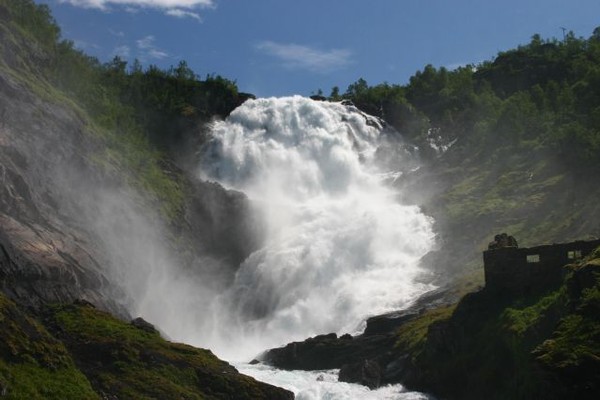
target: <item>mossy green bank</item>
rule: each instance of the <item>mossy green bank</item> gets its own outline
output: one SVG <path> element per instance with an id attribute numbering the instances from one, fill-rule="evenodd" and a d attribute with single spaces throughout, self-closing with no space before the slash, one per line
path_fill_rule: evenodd
<path id="1" fill-rule="evenodd" d="M 403 381 L 409 387 L 424 390 L 448 399 L 530 399 L 534 398 L 555 399 L 573 398 L 582 399 L 596 398 L 600 389 L 600 253 L 598 249 L 587 258 L 564 268 L 564 279 L 560 286 L 525 296 L 514 296 L 485 289 L 465 296 L 457 305 L 430 310 L 401 326 L 397 333 L 396 352 L 410 356 L 410 372 Z"/>
<path id="2" fill-rule="evenodd" d="M 0 295 L 0 365 L 0 390 L 7 399 L 98 399 L 105 398 L 138 399 L 292 399 L 290 392 L 257 381 L 252 378 L 239 374 L 235 368 L 215 356 L 210 351 L 164 340 L 152 326 L 146 323 L 128 323 L 117 319 L 85 302 L 78 302 L 68 305 L 49 306 L 34 316 L 24 312 L 4 296 Z"/>

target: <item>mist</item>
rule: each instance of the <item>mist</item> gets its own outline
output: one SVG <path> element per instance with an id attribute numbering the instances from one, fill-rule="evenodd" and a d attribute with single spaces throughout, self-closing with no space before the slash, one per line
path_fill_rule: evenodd
<path id="1" fill-rule="evenodd" d="M 234 111 L 226 121 L 216 123 L 212 130 L 213 137 L 202 153 L 199 173 L 203 178 L 215 180 L 227 187 L 242 191 L 257 205 L 267 228 L 266 245 L 252 254 L 242 263 L 231 288 L 219 298 L 216 325 L 219 337 L 209 346 L 227 358 L 252 357 L 262 350 L 320 333 L 358 333 L 366 317 L 408 306 L 417 296 L 433 288 L 417 279 L 425 272 L 419 267 L 419 259 L 433 247 L 434 237 L 430 220 L 416 207 L 397 203 L 398 193 L 390 188 L 390 179 L 399 174 L 402 168 L 414 167 L 415 159 L 396 159 L 397 171 L 390 171 L 390 154 L 379 159 L 378 147 L 383 144 L 390 147 L 392 140 L 383 134 L 384 128 L 380 121 L 349 106 L 338 103 L 318 102 L 300 97 L 250 100 Z M 410 154 L 398 147 L 397 155 Z"/>
<path id="2" fill-rule="evenodd" d="M 88 230 L 99 249 L 103 271 L 111 283 L 105 289 L 106 295 L 125 307 L 130 317 L 142 317 L 153 324 L 170 339 L 211 349 L 220 357 L 233 361 L 248 361 L 266 349 L 321 333 L 359 333 L 369 316 L 407 307 L 420 295 L 433 288 L 421 279 L 425 272 L 418 262 L 434 245 L 433 222 L 416 207 L 398 204 L 399 192 L 391 188 L 393 180 L 405 169 L 414 168 L 416 162 L 398 138 L 387 134 L 382 122 L 345 104 L 318 102 L 300 97 L 248 101 L 233 112 L 227 120 L 214 123 L 211 128 L 211 139 L 199 151 L 198 178 L 216 181 L 225 187 L 244 193 L 252 205 L 255 234 L 263 236 L 262 245 L 248 255 L 230 280 L 222 279 L 222 270 L 230 268 L 225 261 L 200 250 L 193 257 L 182 257 L 173 243 L 172 231 L 151 201 L 139 191 L 125 185 L 94 180 L 76 168 L 64 168 L 55 175 L 64 199 L 62 211 Z M 197 243 L 199 249 L 205 248 L 207 244 Z"/>

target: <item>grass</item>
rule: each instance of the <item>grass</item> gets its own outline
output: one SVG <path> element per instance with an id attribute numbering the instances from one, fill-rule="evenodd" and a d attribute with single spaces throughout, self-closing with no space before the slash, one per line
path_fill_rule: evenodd
<path id="1" fill-rule="evenodd" d="M 581 291 L 581 298 L 573 300 L 571 306 L 575 308 L 573 312 L 562 319 L 552 337 L 542 343 L 535 351 L 536 359 L 547 368 L 557 370 L 569 370 L 575 368 L 597 370 L 600 365 L 600 248 L 598 248 L 580 265 L 574 267 L 575 273 L 584 268 L 593 271 L 587 276 L 593 282 L 585 282 L 590 286 Z M 600 378 L 600 373 L 596 372 L 594 379 Z"/>
<path id="2" fill-rule="evenodd" d="M 422 315 L 412 320 L 407 322 L 400 327 L 397 333 L 397 337 L 396 348 L 409 352 L 415 355 L 420 351 L 426 340 L 429 326 L 435 322 L 449 319 L 457 306 L 455 305 L 450 305 L 425 311 Z"/>
<path id="3" fill-rule="evenodd" d="M 23 312 L 11 301 L 0 294 L 0 394 L 4 390 L 6 399 L 93 400 L 102 398 L 137 399 L 191 400 L 208 399 L 276 399 L 289 398 L 284 391 L 256 381 L 252 378 L 239 374 L 232 366 L 213 355 L 210 351 L 164 340 L 159 333 L 150 329 L 143 329 L 117 319 L 109 314 L 82 303 L 49 306 L 36 318 Z"/>
<path id="4" fill-rule="evenodd" d="M 6 399 L 32 399 L 49 400 L 53 399 L 62 400 L 84 400 L 101 399 L 93 390 L 84 375 L 73 367 L 54 370 L 42 367 L 34 363 L 30 362 L 12 365 L 0 360 L 0 377 L 7 390 Z"/>
<path id="5" fill-rule="evenodd" d="M 553 313 L 557 313 L 561 310 L 565 309 L 567 301 L 566 288 L 564 285 L 562 288 L 542 298 L 534 304 L 530 306 L 522 308 L 515 308 L 507 307 L 500 316 L 500 318 L 503 324 L 503 328 L 517 335 L 521 336 L 531 329 L 538 327 L 543 319 Z"/>
<path id="6" fill-rule="evenodd" d="M 162 154 L 152 148 L 144 136 L 134 131 L 122 135 L 107 129 L 96 129 L 99 135 L 105 140 L 106 146 L 98 153 L 94 157 L 95 162 L 106 170 L 122 174 L 129 183 L 139 190 L 152 196 L 151 200 L 156 204 L 163 217 L 170 221 L 176 220 L 182 215 L 184 203 L 184 192 L 181 181 L 176 177 L 169 177 L 160 166 Z"/>
<path id="7" fill-rule="evenodd" d="M 110 315 L 90 306 L 80 305 L 54 306 L 50 313 L 50 318 L 79 365 L 94 384 L 95 389 L 100 392 L 110 393 L 121 399 L 204 399 L 223 398 L 252 399 L 269 398 L 269 390 L 251 378 L 237 374 L 236 370 L 226 362 L 220 360 L 208 350 L 200 349 L 191 346 L 166 341 L 156 332 L 147 331 L 116 319 Z"/>
<path id="8" fill-rule="evenodd" d="M 5 73 L 28 89 L 34 96 L 50 104 L 56 105 L 72 112 L 75 121 L 81 121 L 82 131 L 90 137 L 99 142 L 98 150 L 90 158 L 96 166 L 111 174 L 118 174 L 120 178 L 140 191 L 157 208 L 161 215 L 169 221 L 174 221 L 181 217 L 184 204 L 184 196 L 181 182 L 175 177 L 170 177 L 160 168 L 162 154 L 153 148 L 137 124 L 133 122 L 133 111 L 122 104 L 116 95 L 103 90 L 100 83 L 86 82 L 84 93 L 97 90 L 98 96 L 85 95 L 93 99 L 95 105 L 89 106 L 76 95 L 54 85 L 50 76 L 46 73 L 31 69 L 34 63 L 23 58 L 32 57 L 30 48 L 42 53 L 50 51 L 37 45 L 35 39 L 15 23 L 0 26 L 3 36 L 2 51 L 14 53 L 18 56 L 17 65 L 10 66 L 3 62 L 0 68 L 0 73 Z"/>
<path id="9" fill-rule="evenodd" d="M 9 300 L 0 293 L 0 336 L 2 340 L 0 344 L 0 384 L 6 391 L 5 398 L 10 399 L 46 399 L 50 400 L 87 399 L 101 399 L 98 395 L 94 392 L 88 380 L 76 367 L 69 353 L 62 343 L 53 338 L 41 324 L 23 313 Z"/>

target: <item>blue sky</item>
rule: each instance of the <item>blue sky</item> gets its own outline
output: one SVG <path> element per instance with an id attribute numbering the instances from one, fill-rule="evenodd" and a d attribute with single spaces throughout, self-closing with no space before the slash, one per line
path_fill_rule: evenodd
<path id="1" fill-rule="evenodd" d="M 370 84 L 385 82 L 405 84 L 410 76 L 427 64 L 452 68 L 462 64 L 479 62 L 490 59 L 499 51 L 506 50 L 528 42 L 535 32 L 546 38 L 562 38 L 561 26 L 580 36 L 589 37 L 595 27 L 600 26 L 600 0 L 506 0 L 502 1 L 470 0 L 117 0 L 47 0 L 66 38 L 73 40 L 78 47 L 105 62 L 118 55 L 127 60 L 140 59 L 145 66 L 153 64 L 166 68 L 184 59 L 199 76 L 215 73 L 236 81 L 240 89 L 261 96 L 308 95 L 320 88 L 328 95 L 333 86 L 339 86 L 342 92 L 361 76 Z"/>

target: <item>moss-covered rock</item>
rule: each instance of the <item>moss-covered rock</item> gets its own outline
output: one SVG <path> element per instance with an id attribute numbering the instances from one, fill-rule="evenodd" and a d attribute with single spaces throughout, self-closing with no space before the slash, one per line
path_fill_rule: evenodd
<path id="1" fill-rule="evenodd" d="M 154 330 L 138 321 L 134 324 L 123 322 L 85 302 L 49 307 L 37 318 L 22 311 L 11 301 L 0 294 L 0 394 L 10 399 L 178 399 L 292 399 L 293 395 L 285 390 L 260 382 L 239 373 L 234 367 L 219 359 L 209 351 L 166 341 Z"/>
<path id="2" fill-rule="evenodd" d="M 96 391 L 104 396 L 115 396 L 120 399 L 289 399 L 294 397 L 289 392 L 257 381 L 252 378 L 239 374 L 235 368 L 218 358 L 209 351 L 166 341 L 156 331 L 140 328 L 140 324 L 127 324 L 85 303 L 76 303 L 71 305 L 51 307 L 46 313 L 45 320 L 49 327 L 65 344 L 78 366 L 88 378 Z"/>
<path id="3" fill-rule="evenodd" d="M 100 399 L 99 395 L 94 392 L 90 383 L 84 374 L 78 370 L 70 354 L 63 344 L 57 340 L 37 321 L 24 313 L 12 302 L 0 294 L 0 395 L 10 399 Z"/>
<path id="4" fill-rule="evenodd" d="M 487 289 L 465 296 L 451 315 L 444 309 L 432 310 L 400 327 L 397 348 L 401 356 L 409 359 L 399 378 L 407 387 L 430 392 L 448 399 L 530 399 L 597 398 L 600 393 L 600 313 L 600 259 L 595 251 L 586 260 L 566 267 L 567 273 L 562 285 L 525 297 L 512 297 Z"/>

